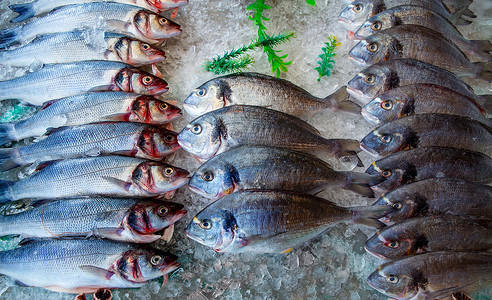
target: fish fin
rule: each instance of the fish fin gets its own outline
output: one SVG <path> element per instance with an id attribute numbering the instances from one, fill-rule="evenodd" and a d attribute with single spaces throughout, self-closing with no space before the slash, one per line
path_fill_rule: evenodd
<path id="1" fill-rule="evenodd" d="M 165 129 L 167 129 L 171 131 L 174 131 L 174 127 L 172 123 L 168 123 L 165 125 Z"/>
<path id="2" fill-rule="evenodd" d="M 162 276 L 163 280 L 162 285 L 161 283 L 161 287 L 164 287 L 169 281 L 169 274 L 166 274 Z"/>
<path id="3" fill-rule="evenodd" d="M 492 61 L 492 53 L 491 55 L 492 49 L 492 44 L 490 41 L 486 40 L 469 40 L 470 44 L 474 45 L 474 51 L 471 51 L 470 55 L 474 55 L 480 58 L 485 59 L 488 61 Z"/>
<path id="4" fill-rule="evenodd" d="M 375 185 L 381 183 L 385 179 L 380 176 L 376 176 L 363 173 L 347 172 L 347 180 L 348 186 L 344 188 L 369 198 L 374 198 L 374 191 L 369 187 Z"/>
<path id="5" fill-rule="evenodd" d="M 364 206 L 358 207 L 354 207 L 349 209 L 353 214 L 352 221 L 355 223 L 377 228 L 382 228 L 386 225 L 378 220 L 378 219 L 386 215 L 394 210 L 394 208 L 390 206 L 377 206 L 373 206 L 365 207 Z"/>
<path id="6" fill-rule="evenodd" d="M 128 113 L 123 113 L 119 114 L 114 114 L 106 116 L 104 119 L 108 121 L 112 121 L 121 122 L 121 121 L 125 122 L 129 121 L 130 114 Z"/>
<path id="7" fill-rule="evenodd" d="M 106 176 L 102 176 L 103 179 L 107 180 L 107 181 L 112 183 L 123 188 L 124 190 L 129 191 L 129 190 L 132 185 L 132 183 L 131 182 L 127 182 L 113 177 Z"/>
<path id="8" fill-rule="evenodd" d="M 471 297 L 461 292 L 456 292 L 458 293 L 454 293 L 451 295 L 451 299 L 454 300 L 474 300 Z"/>
<path id="9" fill-rule="evenodd" d="M 166 192 L 163 194 L 163 198 L 169 200 L 173 198 L 176 192 L 176 190 L 173 190 Z"/>
<path id="10" fill-rule="evenodd" d="M 128 156 L 133 157 L 136 155 L 137 151 L 133 150 L 122 150 L 120 151 L 112 152 L 112 155 L 124 156 Z"/>
<path id="11" fill-rule="evenodd" d="M 481 109 L 487 114 L 492 114 L 492 95 L 479 95 L 477 101 L 476 101 Z"/>
<path id="12" fill-rule="evenodd" d="M 342 111 L 349 112 L 357 114 L 361 114 L 361 107 L 357 104 L 351 101 L 351 95 L 346 91 L 346 86 L 341 86 L 337 91 L 323 99 L 331 107 L 332 111 Z"/>
<path id="13" fill-rule="evenodd" d="M 1 123 L 0 126 L 0 145 L 3 145 L 9 142 L 13 141 L 17 141 L 19 139 L 16 137 L 15 128 L 15 124 L 13 123 Z"/>
<path id="14" fill-rule="evenodd" d="M 473 65 L 477 66 L 478 71 L 475 77 L 478 78 L 482 79 L 488 82 L 492 82 L 492 62 L 487 63 L 475 62 L 477 63 L 473 63 Z"/>
<path id="15" fill-rule="evenodd" d="M 292 248 L 293 247 L 289 248 L 281 252 L 282 254 L 286 254 L 292 251 L 294 249 Z"/>
<path id="16" fill-rule="evenodd" d="M 178 9 L 178 7 L 175 7 L 172 11 L 171 16 L 170 14 L 170 18 L 174 19 L 175 18 L 177 17 Z"/>
<path id="17" fill-rule="evenodd" d="M 151 65 L 152 69 L 152 74 L 157 77 L 163 79 L 163 77 L 164 77 L 162 73 L 159 69 L 156 64 L 153 64 Z"/>
<path id="18" fill-rule="evenodd" d="M 326 141 L 329 146 L 330 152 L 334 157 L 340 158 L 344 156 L 355 156 L 357 159 L 357 166 L 362 168 L 363 164 L 357 154 L 357 153 L 361 151 L 360 145 L 359 141 L 352 139 L 330 139 Z"/>
<path id="19" fill-rule="evenodd" d="M 0 49 L 3 49 L 13 45 L 20 44 L 19 29 L 23 27 L 16 27 L 14 28 L 10 28 L 0 31 Z"/>
<path id="20" fill-rule="evenodd" d="M 474 21 L 463 18 L 463 16 L 467 17 L 472 19 L 477 17 L 475 13 L 474 13 L 469 9 L 466 6 L 461 8 L 452 14 L 451 15 L 451 22 L 458 26 L 468 25 L 472 23 Z"/>
<path id="21" fill-rule="evenodd" d="M 98 236 L 99 237 L 106 238 L 112 240 L 121 240 L 121 234 L 123 233 L 124 229 L 120 228 L 99 228 L 95 230 L 94 231 L 94 235 Z"/>
<path id="22" fill-rule="evenodd" d="M 74 299 L 75 300 L 87 300 L 86 296 L 84 295 L 86 294 L 81 294 L 77 295 Z"/>
<path id="23" fill-rule="evenodd" d="M 0 171 L 5 171 L 18 167 L 22 165 L 22 161 L 18 148 L 4 148 L 0 149 Z"/>
<path id="24" fill-rule="evenodd" d="M 79 268 L 88 273 L 90 273 L 99 277 L 106 280 L 110 280 L 111 278 L 115 273 L 109 270 L 93 266 L 87 265 L 81 265 L 83 266 L 79 266 Z"/>
<path id="25" fill-rule="evenodd" d="M 440 299 L 455 293 L 460 293 L 461 289 L 462 290 L 471 284 L 466 284 L 468 285 L 456 286 L 455 286 L 435 291 L 429 293 L 425 293 L 425 299 L 431 300 L 432 299 Z"/>
<path id="26" fill-rule="evenodd" d="M 473 22 L 470 20 L 469 20 L 459 17 L 460 18 L 453 19 L 453 20 L 452 24 L 453 23 L 457 26 L 462 26 L 469 25 Z"/>
<path id="27" fill-rule="evenodd" d="M 26 284 L 18 280 L 16 280 L 15 279 L 14 284 L 21 287 L 33 287 L 31 286 Z"/>
<path id="28" fill-rule="evenodd" d="M 161 240 L 163 240 L 167 242 L 169 242 L 173 236 L 174 232 L 174 224 L 172 224 L 170 225 L 164 229 L 164 232 L 161 238 Z"/>
<path id="29" fill-rule="evenodd" d="M 14 12 L 20 14 L 14 18 L 9 22 L 13 23 L 20 22 L 28 19 L 34 16 L 35 16 L 35 12 L 33 4 L 35 2 L 29 2 L 31 3 L 10 5 L 9 8 Z"/>
<path id="30" fill-rule="evenodd" d="M 121 32 L 126 33 L 127 33 L 129 25 L 128 22 L 122 21 L 123 20 L 112 19 L 108 19 L 110 20 L 105 20 L 105 22 L 110 28 L 119 29 Z"/>
<path id="31" fill-rule="evenodd" d="M 102 86 L 97 86 L 90 89 L 89 90 L 88 92 L 101 92 L 112 91 L 114 87 L 113 85 L 100 85 Z"/>
<path id="32" fill-rule="evenodd" d="M 14 200 L 13 197 L 12 186 L 11 188 L 12 183 L 13 182 L 0 180 L 0 203 L 2 203 Z"/>

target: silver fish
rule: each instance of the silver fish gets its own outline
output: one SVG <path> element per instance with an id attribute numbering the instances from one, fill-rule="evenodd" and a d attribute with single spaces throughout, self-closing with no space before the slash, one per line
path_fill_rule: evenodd
<path id="1" fill-rule="evenodd" d="M 137 288 L 146 284 L 148 280 L 164 276 L 178 268 L 179 264 L 175 255 L 141 245 L 122 243 L 107 240 L 65 239 L 48 239 L 38 240 L 26 239 L 18 248 L 0 252 L 0 273 L 11 277 L 26 286 L 41 287 L 53 291 L 78 294 L 85 293 L 93 293 L 102 288 Z"/>
<path id="2" fill-rule="evenodd" d="M 118 3 L 104 2 L 94 2 L 78 5 L 69 5 L 61 7 L 45 16 L 24 25 L 6 29 L 0 31 L 0 48 L 5 48 L 17 44 L 25 44 L 37 36 L 59 32 L 64 32 L 82 29 L 90 29 L 95 28 L 106 31 L 123 34 L 143 41 L 152 44 L 162 43 L 166 39 L 177 35 L 181 33 L 180 26 L 164 17 L 136 6 Z"/>
<path id="3" fill-rule="evenodd" d="M 150 243 L 162 237 L 158 232 L 173 224 L 184 216 L 186 212 L 181 204 L 150 199 L 126 199 L 97 197 L 76 198 L 55 200 L 43 200 L 32 203 L 27 210 L 17 213 L 0 216 L 0 227 L 2 235 L 20 235 L 24 237 L 47 238 L 87 237 L 94 236 L 113 240 L 137 243 Z"/>
<path id="4" fill-rule="evenodd" d="M 102 156 L 104 157 L 82 158 L 56 161 L 43 164 L 30 176 L 17 181 L 5 181 L 0 183 L 0 202 L 29 198 L 42 199 L 75 197 L 82 195 L 103 195 L 119 197 L 129 197 L 133 196 L 152 197 L 175 190 L 188 182 L 189 173 L 185 170 L 159 162 L 130 157 L 116 156 Z"/>
<path id="5" fill-rule="evenodd" d="M 162 94 L 168 90 L 167 83 L 163 80 L 150 74 L 120 62 L 98 61 L 86 61 L 72 63 L 48 65 L 39 70 L 20 77 L 5 81 L 0 82 L 0 99 L 18 99 L 33 105 L 41 105 L 46 102 L 52 100 L 92 91 L 118 91 L 133 92 L 141 94 L 154 95 Z"/>
<path id="6" fill-rule="evenodd" d="M 166 156 L 178 150 L 180 146 L 177 142 L 177 133 L 160 127 L 145 124 L 126 122 L 119 122 L 115 123 L 104 123 L 65 127 L 53 131 L 46 137 L 35 143 L 21 147 L 0 149 L 0 172 L 20 166 L 36 162 L 42 162 L 63 159 L 104 155 L 119 155 L 130 156 L 154 160 L 162 160 Z"/>

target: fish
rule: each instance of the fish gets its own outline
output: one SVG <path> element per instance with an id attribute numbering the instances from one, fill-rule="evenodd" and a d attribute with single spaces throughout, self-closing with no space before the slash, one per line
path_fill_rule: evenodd
<path id="1" fill-rule="evenodd" d="M 0 149 L 0 171 L 4 171 L 31 163 L 73 158 L 98 156 L 103 155 L 119 155 L 136 157 L 159 161 L 178 150 L 180 146 L 177 142 L 177 133 L 160 127 L 146 124 L 125 122 L 100 123 L 55 129 L 47 136 L 34 143 L 20 147 Z"/>
<path id="2" fill-rule="evenodd" d="M 430 178 L 455 178 L 473 181 L 480 183 L 488 183 L 492 182 L 492 159 L 486 155 L 481 153 L 467 150 L 445 147 L 423 147 L 399 152 L 373 162 L 366 172 L 371 175 L 379 175 L 385 178 L 385 181 L 372 187 L 376 192 L 388 192 L 402 185 Z"/>
<path id="3" fill-rule="evenodd" d="M 464 53 L 452 42 L 441 34 L 425 27 L 417 25 L 402 25 L 381 31 L 362 40 L 350 50 L 349 57 L 355 64 L 365 67 L 379 62 L 397 59 L 413 59 L 428 63 L 452 72 L 461 77 L 467 77 L 478 78 L 492 83 L 492 58 L 485 63 L 479 62 L 472 63 Z"/>
<path id="4" fill-rule="evenodd" d="M 433 65 L 420 61 L 408 59 L 397 59 L 388 61 L 380 62 L 364 69 L 348 82 L 346 91 L 365 105 L 374 98 L 383 93 L 389 90 L 407 85 L 423 83 L 442 86 L 462 94 L 473 99 L 487 112 L 492 112 L 492 95 L 476 95 L 471 87 L 451 72 Z"/>
<path id="5" fill-rule="evenodd" d="M 102 195 L 118 197 L 152 197 L 161 196 L 165 193 L 173 191 L 187 183 L 189 173 L 185 170 L 160 162 L 146 160 L 138 158 L 118 156 L 103 156 L 97 157 L 71 159 L 48 162 L 40 165 L 33 174 L 17 181 L 0 181 L 0 202 L 24 199 L 43 199 L 76 197 L 83 195 Z"/>
<path id="6" fill-rule="evenodd" d="M 140 66 L 162 62 L 165 58 L 165 52 L 154 46 L 136 39 L 119 34 L 101 31 L 93 33 L 94 32 L 86 30 L 84 31 L 75 31 L 51 34 L 37 38 L 30 43 L 22 47 L 7 51 L 0 51 L 0 65 L 16 67 L 29 67 L 34 64 L 40 64 L 42 65 L 60 63 L 68 63 L 86 60 L 99 60 L 118 61 L 134 66 Z"/>
<path id="7" fill-rule="evenodd" d="M 472 218 L 468 216 L 455 216 L 446 215 L 442 216 L 430 216 L 410 219 L 378 230 L 365 244 L 366 251 L 381 259 L 394 260 L 410 255 L 438 251 L 481 251 L 485 252 L 492 249 L 492 219 L 488 218 Z"/>
<path id="8" fill-rule="evenodd" d="M 310 195 L 281 191 L 258 191 L 250 190 L 234 193 L 223 197 L 209 205 L 196 215 L 186 228 L 186 233 L 188 237 L 219 252 L 242 253 L 246 252 L 261 253 L 287 253 L 294 247 L 319 235 L 335 224 L 346 221 L 379 228 L 381 224 L 376 220 L 380 214 L 384 214 L 385 210 L 375 210 L 370 207 L 355 207 L 347 208 L 338 206 L 327 200 Z"/>
<path id="9" fill-rule="evenodd" d="M 398 299 L 444 299 L 452 294 L 457 293 L 470 294 L 492 284 L 492 253 L 460 252 L 454 252 L 438 251 L 406 257 L 395 261 L 386 263 L 377 268 L 373 273 L 368 276 L 367 281 L 370 286 L 387 296 Z"/>
<path id="10" fill-rule="evenodd" d="M 63 6 L 42 17 L 23 25 L 5 29 L 0 32 L 0 49 L 20 44 L 25 45 L 37 36 L 83 29 L 91 29 L 96 28 L 102 30 L 126 35 L 150 44 L 160 44 L 166 39 L 179 35 L 181 32 L 180 26 L 174 22 L 160 15 L 133 5 L 107 2 L 93 2 L 89 3 L 69 5 Z"/>
<path id="11" fill-rule="evenodd" d="M 347 139 L 325 139 L 319 135 L 319 131 L 307 123 L 296 117 L 277 111 L 261 107 L 244 105 L 232 105 L 205 114 L 191 121 L 178 135 L 178 142 L 182 148 L 203 162 L 229 149 L 243 145 L 254 145 L 273 146 L 313 153 L 327 154 L 334 157 L 341 157 L 347 155 L 356 155 L 360 150 L 357 140 Z"/>
<path id="12" fill-rule="evenodd" d="M 136 288 L 144 286 L 149 280 L 160 277 L 165 277 L 180 266 L 175 255 L 143 245 L 123 243 L 100 239 L 25 239 L 20 243 L 18 248 L 0 252 L 0 273 L 11 277 L 24 286 L 41 287 L 53 291 L 77 294 L 84 293 L 93 293 L 102 288 Z"/>
<path id="13" fill-rule="evenodd" d="M 227 106 L 234 105 L 253 105 L 260 106 L 280 111 L 303 118 L 311 117 L 315 112 L 328 110 L 335 111 L 345 111 L 360 114 L 360 107 L 349 100 L 349 95 L 346 91 L 345 86 L 341 87 L 334 93 L 324 98 L 315 97 L 305 90 L 286 80 L 262 74 L 246 72 L 227 75 L 214 78 L 206 82 L 194 90 L 185 100 L 183 106 L 184 110 L 193 117 L 197 117 L 208 112 Z"/>
<path id="14" fill-rule="evenodd" d="M 283 148 L 259 146 L 241 146 L 227 151 L 213 157 L 198 168 L 193 175 L 188 183 L 191 190 L 207 198 L 215 200 L 229 194 L 242 190 L 256 189 L 261 190 L 276 190 L 293 191 L 304 193 L 315 194 L 327 188 L 337 187 L 353 191 L 367 197 L 375 197 L 369 186 L 379 181 L 378 176 L 372 177 L 362 173 L 352 172 L 340 172 L 333 170 L 329 164 L 311 155 Z"/>
<path id="15" fill-rule="evenodd" d="M 97 2 L 94 0 L 64 0 L 62 1 L 58 0 L 38 0 L 27 3 L 10 5 L 9 8 L 14 12 L 18 13 L 19 15 L 12 19 L 11 23 L 21 22 L 28 19 L 51 11 L 56 8 L 63 6 L 74 4 L 80 4 Z M 188 0 L 115 0 L 114 2 L 133 5 L 141 7 L 156 13 L 160 13 L 169 10 L 184 6 L 188 3 Z"/>
<path id="16" fill-rule="evenodd" d="M 452 42 L 462 50 L 471 61 L 490 61 L 492 58 L 492 45 L 490 41 L 486 40 L 467 40 L 451 22 L 438 13 L 420 6 L 412 5 L 405 5 L 391 8 L 383 11 L 372 17 L 365 22 L 361 26 L 354 34 L 354 39 L 363 39 L 371 35 L 385 30 L 394 27 L 402 25 L 418 25 L 423 26 L 441 34 Z"/>
<path id="17" fill-rule="evenodd" d="M 0 123 L 0 146 L 11 141 L 19 141 L 26 138 L 33 137 L 39 137 L 45 134 L 53 128 L 58 128 L 64 126 L 73 126 L 110 121 L 125 121 L 149 124 L 165 124 L 182 117 L 182 111 L 178 107 L 158 99 L 152 96 L 123 92 L 91 92 L 68 97 L 47 102 L 37 113 L 27 119 L 15 122 Z"/>
<path id="18" fill-rule="evenodd" d="M 350 30 L 356 31 L 366 20 L 388 9 L 399 6 L 408 5 L 415 5 L 420 6 L 437 13 L 441 15 L 456 25 L 466 25 L 471 24 L 471 21 L 461 17 L 464 16 L 471 18 L 476 18 L 476 15 L 470 10 L 468 8 L 469 3 L 458 4 L 459 8 L 451 14 L 448 8 L 440 1 L 416 0 L 355 0 L 344 8 L 338 17 L 338 21 L 345 27 Z"/>
<path id="19" fill-rule="evenodd" d="M 474 99 L 454 91 L 448 88 L 432 84 L 413 84 L 399 87 L 389 90 L 378 96 L 365 105 L 361 111 L 362 116 L 369 122 L 373 124 L 383 124 L 407 116 L 432 113 L 445 114 L 467 117 L 480 122 L 492 128 L 492 120 L 486 117 L 485 111 Z"/>
<path id="20" fill-rule="evenodd" d="M 421 114 L 398 119 L 380 126 L 373 130 L 361 140 L 360 145 L 363 150 L 375 156 L 384 157 L 400 151 L 422 147 L 434 146 L 459 148 L 483 153 L 488 155 L 492 153 L 492 129 L 485 125 L 477 121 L 464 117 L 442 114 Z"/>
<path id="21" fill-rule="evenodd" d="M 102 61 L 83 61 L 71 63 L 47 65 L 39 70 L 20 77 L 0 82 L 0 100 L 15 99 L 37 106 L 52 100 L 92 91 L 122 91 L 150 95 L 160 95 L 168 90 L 168 85 L 164 80 L 126 64 L 118 62 Z"/>
<path id="22" fill-rule="evenodd" d="M 187 213 L 183 206 L 177 203 L 151 199 L 91 197 L 36 201 L 28 206 L 29 208 L 19 213 L 9 214 L 0 216 L 1 235 L 19 235 L 23 237 L 44 238 L 69 238 L 76 237 L 87 238 L 92 236 L 125 242 L 140 243 L 150 243 L 162 237 L 159 232 L 181 219 Z"/>
<path id="23" fill-rule="evenodd" d="M 406 220 L 410 218 L 441 215 L 464 215 L 476 217 L 483 217 L 492 218 L 492 188 L 491 186 L 465 180 L 450 178 L 432 178 L 404 185 L 381 196 L 373 205 L 385 205 L 393 207 L 394 211 L 390 212 L 380 220 L 387 224 L 392 224 Z"/>

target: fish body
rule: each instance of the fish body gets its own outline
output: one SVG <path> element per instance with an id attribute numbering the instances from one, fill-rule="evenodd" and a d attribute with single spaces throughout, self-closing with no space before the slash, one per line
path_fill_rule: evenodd
<path id="1" fill-rule="evenodd" d="M 420 25 L 440 33 L 445 37 L 455 44 L 464 52 L 470 60 L 489 61 L 492 59 L 492 54 L 488 52 L 492 51 L 492 44 L 486 40 L 467 40 L 451 22 L 438 13 L 420 6 L 414 5 L 404 5 L 391 8 L 383 11 L 367 20 L 355 33 L 354 37 L 358 39 L 363 39 L 371 35 L 396 26 L 405 25 Z"/>
<path id="2" fill-rule="evenodd" d="M 46 64 L 67 63 L 90 60 L 101 60 L 118 61 L 135 66 L 140 66 L 150 64 L 157 63 L 165 59 L 165 52 L 144 42 L 123 35 L 106 32 L 74 31 L 51 34 L 41 37 L 22 47 L 7 51 L 0 51 L 0 65 L 19 67 L 27 67 L 37 63 Z"/>
<path id="3" fill-rule="evenodd" d="M 262 190 L 281 190 L 315 194 L 327 188 L 336 187 L 348 189 L 366 196 L 373 197 L 372 191 L 368 186 L 374 179 L 363 174 L 352 172 L 337 172 L 327 163 L 315 157 L 305 153 L 282 148 L 259 146 L 244 146 L 232 149 L 213 157 L 198 168 L 190 180 L 189 185 L 190 189 L 205 197 L 215 200 L 223 196 L 237 191 L 253 189 Z"/>
<path id="4" fill-rule="evenodd" d="M 398 119 L 380 126 L 373 130 L 361 140 L 361 148 L 372 155 L 384 157 L 396 152 L 419 147 L 437 146 L 444 147 L 451 147 L 480 152 L 486 154 L 490 154 L 492 150 L 492 129 L 477 121 L 468 118 L 443 114 L 421 114 Z"/>
<path id="5" fill-rule="evenodd" d="M 488 81 L 492 81 L 491 71 L 487 69 L 487 64 L 481 63 L 472 63 L 464 53 L 451 41 L 438 32 L 419 25 L 401 25 L 378 32 L 364 39 L 351 49 L 348 56 L 357 64 L 366 67 L 378 62 L 399 59 L 413 59 L 428 63 L 452 72 L 460 76 L 466 76 L 470 77 L 481 78 Z"/>
<path id="6" fill-rule="evenodd" d="M 90 29 L 95 28 L 106 31 L 123 34 L 151 44 L 156 44 L 161 43 L 166 39 L 180 34 L 181 30 L 179 25 L 158 14 L 148 11 L 137 6 L 118 3 L 104 2 L 93 2 L 89 3 L 63 6 L 42 17 L 23 25 L 7 29 L 0 31 L 0 48 L 4 48 L 18 44 L 25 44 L 37 36 L 59 32 L 64 32 L 83 29 Z"/>
<path id="7" fill-rule="evenodd" d="M 373 218 L 382 213 L 381 211 L 370 210 L 366 207 L 345 208 L 337 206 L 329 201 L 315 196 L 298 194 L 290 192 L 270 191 L 241 191 L 221 198 L 208 206 L 195 216 L 186 229 L 186 234 L 195 241 L 213 248 L 218 252 L 240 252 L 273 253 L 288 252 L 291 248 L 320 234 L 336 223 L 347 221 L 378 227 L 380 224 L 374 222 Z"/>
<path id="8" fill-rule="evenodd" d="M 355 140 L 329 140 L 321 137 L 315 128 L 298 118 L 284 113 L 262 107 L 243 105 L 232 105 L 205 114 L 191 121 L 181 132 L 178 136 L 178 142 L 182 148 L 199 159 L 204 161 L 229 149 L 244 145 L 254 145 L 273 146 L 308 152 L 322 153 L 337 157 L 345 155 L 351 155 L 360 150 L 354 147 Z"/>
<path id="9" fill-rule="evenodd" d="M 345 87 L 340 88 L 337 92 L 324 98 L 318 98 L 301 88 L 286 80 L 257 73 L 247 73 L 233 74 L 219 77 L 212 79 L 203 84 L 192 92 L 184 102 L 183 107 L 191 116 L 196 117 L 216 109 L 232 105 L 254 105 L 269 108 L 300 117 L 307 117 L 318 111 L 327 110 L 337 111 L 342 110 L 358 113 L 360 109 L 356 104 L 348 100 L 349 95 L 343 90 Z"/>
<path id="10" fill-rule="evenodd" d="M 482 153 L 461 149 L 442 147 L 423 147 L 395 153 L 385 158 L 375 161 L 365 172 L 372 175 L 378 174 L 387 179 L 381 183 L 372 187 L 374 191 L 383 192 L 387 192 L 405 184 L 430 178 L 455 178 L 483 183 L 487 183 L 492 182 L 492 159 Z"/>
<path id="11" fill-rule="evenodd" d="M 483 109 L 474 99 L 444 87 L 432 84 L 414 84 L 400 87 L 389 90 L 373 99 L 362 108 L 362 114 L 366 120 L 374 124 L 383 124 L 407 116 L 433 113 L 455 115 L 470 118 L 492 127 L 492 121 L 485 117 L 485 113 Z"/>
<path id="12" fill-rule="evenodd" d="M 150 199 L 125 199 L 98 197 L 90 198 L 80 198 L 53 200 L 44 200 L 32 203 L 32 207 L 19 213 L 4 215 L 0 216 L 1 235 L 20 235 L 24 237 L 45 238 L 89 237 L 94 236 L 113 240 L 137 243 L 149 243 L 160 238 L 159 231 L 173 224 L 184 216 L 186 212 L 181 204 Z"/>
<path id="13" fill-rule="evenodd" d="M 54 131 L 44 138 L 35 143 L 21 147 L 0 149 L 0 170 L 6 170 L 31 163 L 90 156 L 109 155 L 113 154 L 136 157 L 154 160 L 161 160 L 180 148 L 177 142 L 177 134 L 166 129 L 146 124 L 126 122 L 117 122 L 115 123 L 104 123 L 84 125 L 72 127 L 64 127 Z"/>
<path id="14" fill-rule="evenodd" d="M 446 299 L 454 293 L 462 293 L 467 295 L 486 287 L 492 284 L 492 253 L 456 252 L 437 251 L 433 252 L 410 256 L 398 260 L 383 264 L 369 276 L 367 280 L 370 286 L 387 296 L 397 299 Z"/>
<path id="15" fill-rule="evenodd" d="M 107 240 L 65 239 L 43 239 L 41 240 L 28 240 L 20 247 L 10 250 L 0 252 L 0 273 L 11 277 L 26 286 L 41 287 L 54 291 L 77 294 L 84 293 L 93 293 L 100 288 L 135 288 L 143 286 L 147 281 L 165 275 L 179 267 L 176 256 L 166 252 L 139 245 L 115 242 Z"/>
<path id="16" fill-rule="evenodd" d="M 365 244 L 365 249 L 370 253 L 380 258 L 392 260 L 401 258 L 405 256 L 428 252 L 441 251 L 488 251 L 492 249 L 492 219 L 478 218 L 474 218 L 467 216 L 455 216 L 445 215 L 443 216 L 433 216 L 414 218 L 381 229 L 369 239 Z"/>
<path id="17" fill-rule="evenodd" d="M 84 158 L 54 161 L 42 165 L 30 176 L 17 181 L 0 183 L 1 202 L 28 198 L 41 199 L 76 197 L 83 195 L 104 195 L 118 197 L 129 197 L 133 196 L 152 197 L 177 189 L 188 181 L 188 171 L 159 162 L 130 157 L 116 156 L 104 156 L 100 157 Z"/>
<path id="18" fill-rule="evenodd" d="M 168 90 L 167 83 L 163 80 L 152 75 L 123 63 L 118 62 L 100 61 L 85 61 L 72 63 L 48 65 L 39 70 L 14 79 L 0 82 L 0 99 L 18 99 L 33 105 L 41 105 L 48 101 L 61 98 L 92 91 L 122 91 L 150 95 L 158 95 L 163 93 Z"/>

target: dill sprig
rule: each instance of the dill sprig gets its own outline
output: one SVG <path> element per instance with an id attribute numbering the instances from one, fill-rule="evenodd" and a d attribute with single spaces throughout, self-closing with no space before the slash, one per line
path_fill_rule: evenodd
<path id="1" fill-rule="evenodd" d="M 319 76 L 317 80 L 320 81 L 321 77 L 325 76 L 330 77 L 335 63 L 334 59 L 336 56 L 335 50 L 342 45 L 338 42 L 336 36 L 328 36 L 328 42 L 325 42 L 326 47 L 322 48 L 323 53 L 319 55 L 320 61 L 317 62 L 318 66 L 314 68 L 318 72 Z"/>

